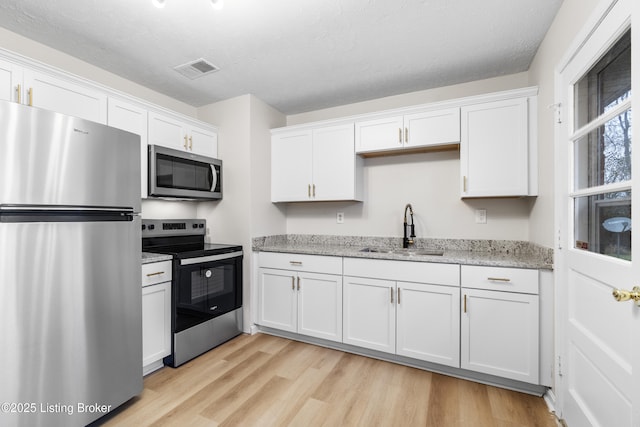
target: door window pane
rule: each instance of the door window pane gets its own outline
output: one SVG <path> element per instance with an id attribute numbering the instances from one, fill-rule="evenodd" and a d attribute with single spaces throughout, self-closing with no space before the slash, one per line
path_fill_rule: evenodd
<path id="1" fill-rule="evenodd" d="M 627 110 L 585 136 L 574 142 L 575 180 L 574 188 L 578 190 L 608 184 L 627 181 L 631 180 L 631 110 Z"/>
<path id="2" fill-rule="evenodd" d="M 574 209 L 575 215 L 575 248 L 624 259 L 631 260 L 631 191 L 621 191 L 623 192 L 608 193 L 592 196 L 576 197 Z"/>
<path id="3" fill-rule="evenodd" d="M 575 128 L 578 129 L 586 125 L 611 108 L 631 97 L 631 45 L 630 30 L 603 56 L 600 61 L 593 66 L 574 86 L 574 92 Z"/>

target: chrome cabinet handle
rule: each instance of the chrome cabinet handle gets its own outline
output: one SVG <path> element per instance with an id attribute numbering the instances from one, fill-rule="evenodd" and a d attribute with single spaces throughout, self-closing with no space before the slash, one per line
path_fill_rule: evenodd
<path id="1" fill-rule="evenodd" d="M 399 144 L 402 144 L 402 130 L 403 129 L 399 128 Z"/>
<path id="2" fill-rule="evenodd" d="M 314 183 L 312 186 L 312 194 L 315 199 L 316 193 L 316 187 Z"/>
<path id="3" fill-rule="evenodd" d="M 301 266 L 303 263 L 300 261 L 290 261 L 290 264 L 293 265 Z"/>
<path id="4" fill-rule="evenodd" d="M 397 304 L 399 305 L 401 302 L 401 288 L 398 288 L 397 291 Z"/>
<path id="5" fill-rule="evenodd" d="M 393 305 L 394 300 L 393 293 L 394 295 L 393 288 L 390 288 L 390 301 Z"/>
<path id="6" fill-rule="evenodd" d="M 310 199 L 311 195 L 311 184 L 308 184 L 308 196 Z"/>
<path id="7" fill-rule="evenodd" d="M 294 276 L 290 277 L 292 278 L 292 290 L 295 290 L 295 278 Z"/>
<path id="8" fill-rule="evenodd" d="M 487 278 L 488 281 L 503 282 L 510 282 L 512 281 L 508 278 L 490 277 Z"/>
<path id="9" fill-rule="evenodd" d="M 405 143 L 409 144 L 408 143 L 409 137 L 408 129 L 409 128 L 405 127 Z"/>
<path id="10" fill-rule="evenodd" d="M 299 292 L 301 288 L 300 284 L 301 280 L 299 276 L 298 275 L 297 282 L 297 289 Z"/>
<path id="11" fill-rule="evenodd" d="M 467 296 L 465 293 L 464 298 L 464 313 L 467 313 Z"/>

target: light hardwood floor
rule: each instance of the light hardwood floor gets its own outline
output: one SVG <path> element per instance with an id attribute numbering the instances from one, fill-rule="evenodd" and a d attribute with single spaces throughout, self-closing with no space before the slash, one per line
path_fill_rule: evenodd
<path id="1" fill-rule="evenodd" d="M 144 393 L 124 406 L 104 422 L 105 426 L 366 426 L 439 426 L 509 427 L 522 426 L 556 427 L 555 419 L 541 398 L 453 378 L 421 370 L 263 334 L 243 335 L 193 360 L 177 369 L 165 368 L 144 378 Z"/>

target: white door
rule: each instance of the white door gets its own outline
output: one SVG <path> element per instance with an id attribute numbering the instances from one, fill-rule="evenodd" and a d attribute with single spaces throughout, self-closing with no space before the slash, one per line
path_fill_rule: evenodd
<path id="1" fill-rule="evenodd" d="M 260 268 L 259 273 L 258 294 L 259 292 L 258 324 L 264 326 L 292 332 L 297 332 L 297 311 L 296 272 L 283 270 Z"/>
<path id="2" fill-rule="evenodd" d="M 342 342 L 342 276 L 334 275 L 300 272 L 297 278 L 298 304 L 298 326 L 297 333 L 333 341 Z"/>
<path id="3" fill-rule="evenodd" d="M 394 281 L 344 276 L 343 315 L 343 343 L 390 353 L 395 353 L 396 310 L 395 305 L 396 284 Z"/>
<path id="4" fill-rule="evenodd" d="M 397 282 L 397 335 L 396 348 L 397 354 L 450 366 L 460 367 L 460 288 L 456 286 L 442 286 L 419 283 Z"/>
<path id="5" fill-rule="evenodd" d="M 360 122 L 356 123 L 355 129 L 356 153 L 401 149 L 404 145 L 403 116 L 390 117 Z"/>
<path id="6" fill-rule="evenodd" d="M 0 100 L 11 101 L 22 103 L 22 98 L 21 100 L 23 86 L 22 85 L 22 68 L 8 61 L 0 60 Z"/>
<path id="7" fill-rule="evenodd" d="M 193 126 L 190 126 L 188 130 L 189 146 L 189 150 L 196 154 L 209 157 L 216 158 L 218 157 L 217 137 L 217 133 L 210 130 Z"/>
<path id="8" fill-rule="evenodd" d="M 632 199 L 633 185 L 631 170 L 638 171 L 640 158 L 638 154 L 631 155 L 632 132 L 638 137 L 638 130 L 631 129 L 631 43 L 629 34 L 632 0 L 606 0 L 599 6 L 600 16 L 594 16 L 592 28 L 586 28 L 574 45 L 579 47 L 567 54 L 567 60 L 558 68 L 557 85 L 557 100 L 562 106 L 557 127 L 557 205 L 560 235 L 557 256 L 556 283 L 559 329 L 559 361 L 556 379 L 559 413 L 569 426 L 611 426 L 624 427 L 640 425 L 640 339 L 640 308 L 631 302 L 616 302 L 611 293 L 617 288 L 630 289 L 640 283 L 640 267 L 631 249 L 640 243 L 637 236 L 632 238 L 632 223 L 638 224 L 639 201 Z M 638 74 L 635 70 L 634 83 L 639 88 Z M 638 39 L 635 35 L 634 50 L 638 52 Z"/>
<path id="9" fill-rule="evenodd" d="M 312 131 L 300 131 L 274 135 L 271 142 L 271 202 L 302 201 L 311 200 L 312 194 Z"/>
<path id="10" fill-rule="evenodd" d="M 313 130 L 313 189 L 312 193 L 314 200 L 332 200 L 351 199 L 355 198 L 355 164 L 354 139 L 354 125 L 352 123 L 346 125 L 326 127 Z"/>
<path id="11" fill-rule="evenodd" d="M 104 124 L 107 123 L 107 95 L 93 88 L 83 86 L 74 82 L 29 69 L 24 69 L 24 82 L 26 98 L 23 103 L 33 106 Z"/>

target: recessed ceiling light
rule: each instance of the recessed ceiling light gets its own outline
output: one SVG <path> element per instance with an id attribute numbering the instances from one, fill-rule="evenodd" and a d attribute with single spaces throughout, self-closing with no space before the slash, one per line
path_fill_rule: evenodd
<path id="1" fill-rule="evenodd" d="M 224 0 L 211 0 L 212 7 L 217 10 L 221 10 L 224 6 Z"/>
<path id="2" fill-rule="evenodd" d="M 166 3 L 166 0 L 152 0 L 153 5 L 157 7 L 158 8 L 164 8 Z"/>

